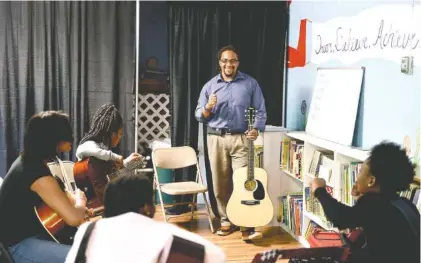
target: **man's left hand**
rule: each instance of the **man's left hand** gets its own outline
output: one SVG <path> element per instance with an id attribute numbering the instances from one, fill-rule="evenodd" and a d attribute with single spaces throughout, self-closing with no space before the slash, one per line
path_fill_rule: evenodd
<path id="1" fill-rule="evenodd" d="M 255 129 L 253 129 L 246 132 L 246 138 L 253 141 L 257 139 L 258 133 L 259 132 Z"/>

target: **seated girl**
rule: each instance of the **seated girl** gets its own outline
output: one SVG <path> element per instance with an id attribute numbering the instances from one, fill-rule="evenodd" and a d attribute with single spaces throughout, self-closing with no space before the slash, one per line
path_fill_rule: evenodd
<path id="1" fill-rule="evenodd" d="M 383 142 L 373 148 L 368 159 L 363 164 L 352 190 L 352 194 L 357 201 L 353 207 L 346 206 L 333 198 L 326 190 L 324 179 L 314 178 L 311 184 L 311 190 L 321 203 L 326 216 L 334 225 L 340 229 L 354 228 L 361 227 L 364 231 L 366 238 L 366 245 L 365 249 L 354 250 L 351 256 L 351 262 L 402 262 L 411 263 L 420 262 L 420 236 L 419 229 L 414 231 L 402 211 L 392 203 L 400 199 L 398 192 L 407 190 L 415 175 L 414 166 L 409 159 L 405 151 L 396 144 Z M 415 225 L 420 225 L 420 215 L 415 205 L 407 199 L 401 198 L 411 215 Z"/>
<path id="2" fill-rule="evenodd" d="M 112 151 L 112 148 L 116 147 L 119 143 L 123 132 L 123 119 L 117 108 L 111 104 L 105 104 L 98 109 L 94 115 L 88 132 L 82 139 L 76 151 L 76 156 L 79 161 L 91 157 L 96 158 L 100 160 L 112 162 L 117 167 L 126 167 L 133 162 L 143 158 L 139 153 L 133 153 L 125 159 L 120 155 Z M 108 181 L 107 174 L 102 174 L 94 173 L 96 178 L 90 178 L 90 182 L 92 186 L 98 201 L 102 204 L 105 188 Z"/>
<path id="3" fill-rule="evenodd" d="M 78 190 L 74 193 L 65 193 L 58 182 L 52 175 L 47 165 L 60 153 L 70 151 L 73 139 L 71 126 L 66 114 L 54 111 L 47 111 L 34 115 L 29 121 L 25 129 L 23 151 L 12 164 L 4 179 L 3 183 L 0 189 L 0 242 L 7 247 L 16 263 L 46 262 L 44 263 L 64 262 L 70 246 L 54 242 L 49 236 L 35 213 L 34 208 L 44 203 L 47 205 L 63 219 L 67 225 L 76 227 L 83 223 L 87 215 L 86 198 L 83 192 Z"/>
<path id="4" fill-rule="evenodd" d="M 76 157 L 80 160 L 90 157 L 94 157 L 101 160 L 108 161 L 112 161 L 121 166 L 126 166 L 128 163 L 142 157 L 137 153 L 133 153 L 125 159 L 120 155 L 110 150 L 119 144 L 123 131 L 123 119 L 117 108 L 111 104 L 105 104 L 98 109 L 94 115 L 88 132 L 81 140 L 76 152 Z"/>

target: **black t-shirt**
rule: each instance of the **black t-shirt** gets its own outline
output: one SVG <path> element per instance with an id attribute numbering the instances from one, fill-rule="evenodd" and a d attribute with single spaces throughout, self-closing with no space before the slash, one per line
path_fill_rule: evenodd
<path id="1" fill-rule="evenodd" d="M 49 168 L 41 161 L 24 161 L 20 155 L 13 163 L 5 177 L 0 189 L 0 240 L 4 245 L 9 246 L 13 245 L 31 236 L 44 236 L 45 232 L 34 211 L 34 206 L 39 205 L 42 201 L 38 195 L 30 189 L 31 185 L 38 179 L 44 176 L 52 176 Z"/>
<path id="2" fill-rule="evenodd" d="M 419 232 L 416 236 L 412 231 L 402 212 L 392 205 L 392 201 L 400 197 L 397 194 L 389 195 L 378 193 L 367 193 L 360 198 L 352 208 L 337 201 L 327 192 L 325 188 L 318 188 L 315 192 L 315 196 L 318 198 L 322 205 L 327 218 L 328 218 L 340 229 L 348 228 L 363 227 L 367 240 L 367 249 L 356 251 L 357 255 L 352 262 L 359 262 L 357 263 L 369 262 L 396 263 L 394 262 L 416 263 L 420 263 L 420 245 Z M 415 213 L 420 224 L 420 216 L 419 212 L 414 204 L 408 200 L 404 199 Z"/>

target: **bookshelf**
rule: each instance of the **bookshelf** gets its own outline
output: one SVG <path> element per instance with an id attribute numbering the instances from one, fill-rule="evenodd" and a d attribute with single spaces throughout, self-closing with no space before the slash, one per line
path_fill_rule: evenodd
<path id="1" fill-rule="evenodd" d="M 300 132 L 292 131 L 281 133 L 281 140 L 281 155 L 285 154 L 285 148 L 287 148 L 289 155 L 289 159 L 294 159 L 297 146 L 293 145 L 299 145 L 303 147 L 302 151 L 300 173 L 302 182 L 299 188 L 292 190 L 301 192 L 302 209 L 298 215 L 298 221 L 300 221 L 300 234 L 298 240 L 303 246 L 308 247 L 307 237 L 311 232 L 315 224 L 319 227 L 328 230 L 338 231 L 326 218 L 319 202 L 310 192 L 309 184 L 314 177 L 322 177 L 326 180 L 328 188 L 333 197 L 352 206 L 352 198 L 350 198 L 350 189 L 353 182 L 358 171 L 358 164 L 363 162 L 369 155 L 368 151 L 346 146 L 313 136 L 305 132 Z M 285 181 L 284 170 L 281 173 L 281 184 Z M 289 191 L 280 194 L 288 195 Z M 280 226 L 285 229 L 285 224 Z M 289 147 L 284 146 L 289 144 Z"/>
<path id="2" fill-rule="evenodd" d="M 352 185 L 358 172 L 361 163 L 369 157 L 369 151 L 362 150 L 354 147 L 349 147 L 316 137 L 304 132 L 290 131 L 280 127 L 269 127 L 260 136 L 260 145 L 263 145 L 261 162 L 268 175 L 268 192 L 274 205 L 275 216 L 270 224 L 282 228 L 305 247 L 309 247 L 306 236 L 315 224 L 324 229 L 338 231 L 324 216 L 323 211 L 317 205 L 318 201 L 308 202 L 309 190 L 309 185 L 314 176 L 325 178 L 330 189 L 330 193 L 338 200 L 350 206 L 354 205 L 350 194 Z M 316 174 L 308 173 L 314 158 L 314 152 L 320 152 L 321 157 L 317 163 L 327 167 L 316 169 Z M 294 142 L 295 150 L 282 148 L 284 142 Z M 419 180 L 414 179 L 414 185 L 419 188 Z M 294 160 L 288 159 L 292 155 L 296 156 Z M 416 205 L 421 206 L 421 197 Z M 400 195 L 409 196 L 408 192 Z"/>

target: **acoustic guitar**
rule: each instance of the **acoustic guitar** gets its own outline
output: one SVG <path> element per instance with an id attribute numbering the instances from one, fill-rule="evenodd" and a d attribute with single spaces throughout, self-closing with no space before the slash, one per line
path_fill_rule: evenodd
<path id="1" fill-rule="evenodd" d="M 34 211 L 38 219 L 42 225 L 45 231 L 52 239 L 58 243 L 71 245 L 73 242 L 73 238 L 78 228 L 67 225 L 63 219 L 52 209 L 48 205 L 43 202 L 42 201 L 39 205 L 34 207 Z M 69 165 L 68 163 L 64 164 L 59 158 L 56 158 L 58 166 L 59 166 L 60 174 L 57 174 L 57 169 L 50 164 L 49 167 L 54 177 L 58 182 L 64 192 L 75 192 L 77 188 L 75 184 L 69 181 L 66 169 Z"/>
<path id="2" fill-rule="evenodd" d="M 267 192 L 267 185 L 268 177 L 266 171 L 261 168 L 255 167 L 254 162 L 254 141 L 248 140 L 249 145 L 248 158 L 248 166 L 236 169 L 233 174 L 233 191 L 226 208 L 228 218 L 234 225 L 245 227 L 257 227 L 267 225 L 272 220 L 274 211 L 272 202 Z M 253 125 L 255 118 L 255 109 L 250 107 L 246 111 L 246 117 L 249 130 L 253 129 Z"/>
<path id="3" fill-rule="evenodd" d="M 273 263 L 280 262 L 277 260 L 284 259 L 291 259 L 287 262 L 345 262 L 350 253 L 350 249 L 347 247 L 320 247 L 316 248 L 306 248 L 284 249 L 274 249 L 265 251 L 261 253 L 257 253 L 251 263 Z"/>
<path id="4" fill-rule="evenodd" d="M 149 155 L 143 159 L 141 158 L 128 163 L 126 167 L 121 168 L 116 166 L 114 162 L 101 160 L 94 157 L 90 157 L 82 160 L 75 163 L 73 170 L 74 177 L 77 187 L 84 191 L 88 200 L 87 205 L 88 208 L 99 209 L 103 206 L 103 198 L 106 185 L 109 181 L 118 176 L 123 176 L 131 173 L 136 169 L 145 167 L 147 163 L 143 160 L 150 160 Z"/>

